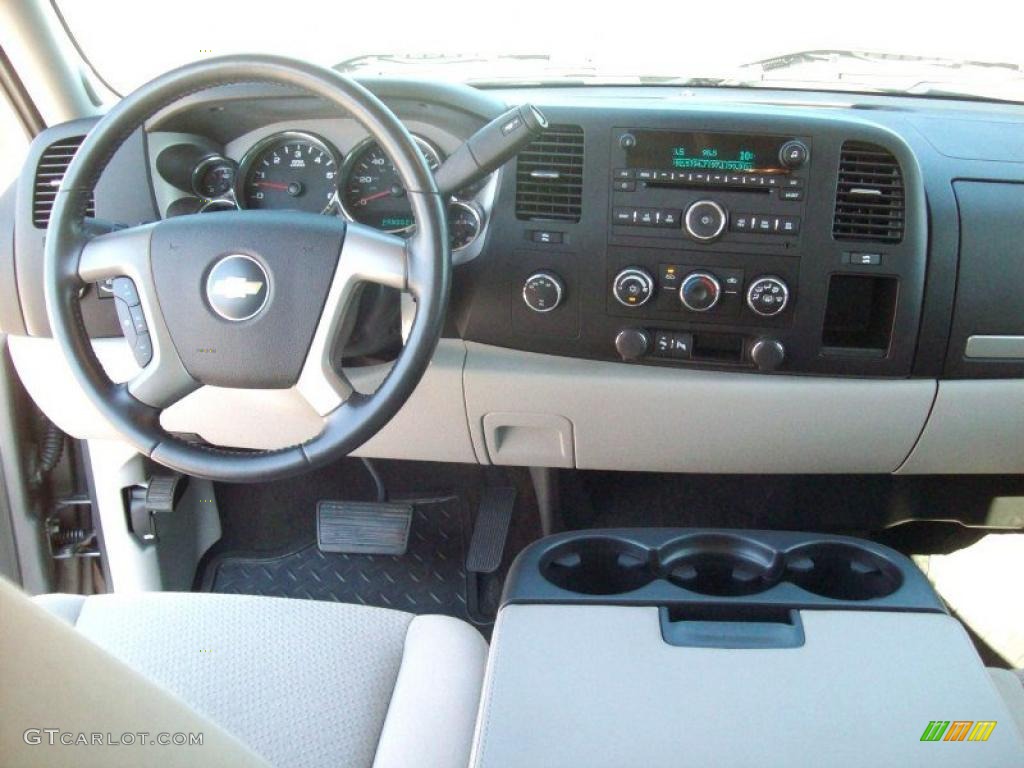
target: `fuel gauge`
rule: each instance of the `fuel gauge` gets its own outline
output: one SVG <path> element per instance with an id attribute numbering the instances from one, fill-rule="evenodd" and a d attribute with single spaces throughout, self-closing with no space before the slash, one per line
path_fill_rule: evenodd
<path id="1" fill-rule="evenodd" d="M 455 201 L 448 206 L 448 221 L 450 241 L 452 251 L 456 251 L 467 247 L 475 241 L 482 228 L 482 214 L 475 204 L 462 201 Z"/>
<path id="2" fill-rule="evenodd" d="M 233 188 L 236 175 L 237 166 L 235 162 L 227 158 L 217 155 L 213 155 L 202 160 L 193 171 L 192 178 L 193 191 L 198 196 L 206 200 L 210 200 L 224 196 Z"/>

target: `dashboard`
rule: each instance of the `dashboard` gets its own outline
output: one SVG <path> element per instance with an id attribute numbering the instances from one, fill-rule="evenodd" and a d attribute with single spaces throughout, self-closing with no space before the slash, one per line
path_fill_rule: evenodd
<path id="1" fill-rule="evenodd" d="M 1024 472 L 1024 310 L 1024 256 L 1018 233 L 1024 202 L 1024 108 L 1014 105 L 845 94 L 662 87 L 514 88 L 485 91 L 445 84 L 383 80 L 366 83 L 404 120 L 432 169 L 441 165 L 473 132 L 512 104 L 532 103 L 543 110 L 551 127 L 501 169 L 449 199 L 449 225 L 455 270 L 448 324 L 435 366 L 420 387 L 424 400 L 396 421 L 395 433 L 366 448 L 372 454 L 485 462 L 684 471 Z M 94 191 L 96 216 L 130 223 L 238 208 L 287 208 L 340 217 L 406 235 L 414 226 L 390 160 L 352 119 L 291 91 L 255 85 L 214 88 L 169 107 L 122 147 Z M 0 303 L 0 324 L 10 334 L 45 338 L 48 332 L 40 279 L 48 162 L 70 154 L 91 123 L 82 121 L 49 129 L 33 145 L 17 193 L 12 253 L 1 265 L 19 288 L 16 303 Z M 398 299 L 381 294 L 364 307 L 370 339 L 345 364 L 386 364 L 393 340 L 372 322 Z M 101 285 L 82 300 L 86 323 L 98 341 L 122 334 Z M 229 442 L 226 431 L 192 429 L 215 442 Z M 267 448 L 260 435 L 241 444 Z"/>

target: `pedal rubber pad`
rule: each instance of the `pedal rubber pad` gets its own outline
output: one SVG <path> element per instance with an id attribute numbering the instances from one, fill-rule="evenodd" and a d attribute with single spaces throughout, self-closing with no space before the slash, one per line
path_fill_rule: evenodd
<path id="1" fill-rule="evenodd" d="M 489 487 L 484 489 L 467 556 L 466 569 L 471 572 L 487 574 L 492 573 L 500 567 L 510 522 L 516 497 L 516 489 L 512 487 Z"/>
<path id="2" fill-rule="evenodd" d="M 402 555 L 406 552 L 413 511 L 412 504 L 372 502 L 334 501 L 322 500 L 317 503 L 317 545 L 322 552 L 356 554 Z"/>

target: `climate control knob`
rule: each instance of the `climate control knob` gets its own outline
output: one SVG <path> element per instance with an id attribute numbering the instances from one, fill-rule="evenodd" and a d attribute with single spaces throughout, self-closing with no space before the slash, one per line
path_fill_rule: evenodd
<path id="1" fill-rule="evenodd" d="M 749 286 L 746 296 L 746 303 L 751 310 L 762 317 L 771 317 L 779 314 L 787 307 L 789 300 L 789 291 L 785 282 L 780 278 L 773 276 L 765 276 L 755 279 Z"/>
<path id="2" fill-rule="evenodd" d="M 630 267 L 620 271 L 613 281 L 613 294 L 618 302 L 624 306 L 633 308 L 646 304 L 654 293 L 654 281 L 649 273 L 639 267 Z"/>
<path id="3" fill-rule="evenodd" d="M 685 308 L 694 312 L 706 312 L 715 307 L 721 297 L 721 287 L 719 281 L 708 272 L 698 271 L 689 274 L 684 279 L 679 290 L 679 297 Z"/>
<path id="4" fill-rule="evenodd" d="M 560 305 L 563 299 L 565 291 L 563 282 L 557 275 L 549 271 L 540 271 L 529 276 L 524 284 L 522 292 L 523 300 L 533 312 L 544 313 L 552 311 Z"/>
<path id="5" fill-rule="evenodd" d="M 724 208 L 718 203 L 712 200 L 701 200 L 694 203 L 687 209 L 684 219 L 684 225 L 687 233 L 696 240 L 706 242 L 711 241 L 720 236 L 726 227 L 727 219 L 727 214 Z"/>

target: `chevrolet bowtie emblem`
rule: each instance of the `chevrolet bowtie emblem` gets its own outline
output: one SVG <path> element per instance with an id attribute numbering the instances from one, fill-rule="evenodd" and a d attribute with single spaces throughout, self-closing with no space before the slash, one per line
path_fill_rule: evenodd
<path id="1" fill-rule="evenodd" d="M 252 257 L 246 254 L 232 254 L 224 257 L 213 266 L 207 278 L 205 289 L 206 297 L 211 309 L 222 318 L 236 322 L 247 320 L 259 314 L 267 304 L 272 288 L 270 276 L 265 268 Z"/>
<path id="2" fill-rule="evenodd" d="M 257 295 L 263 287 L 263 282 L 250 280 L 243 277 L 233 276 L 224 278 L 215 281 L 211 289 L 211 294 L 227 299 L 243 299 L 247 297 Z"/>

